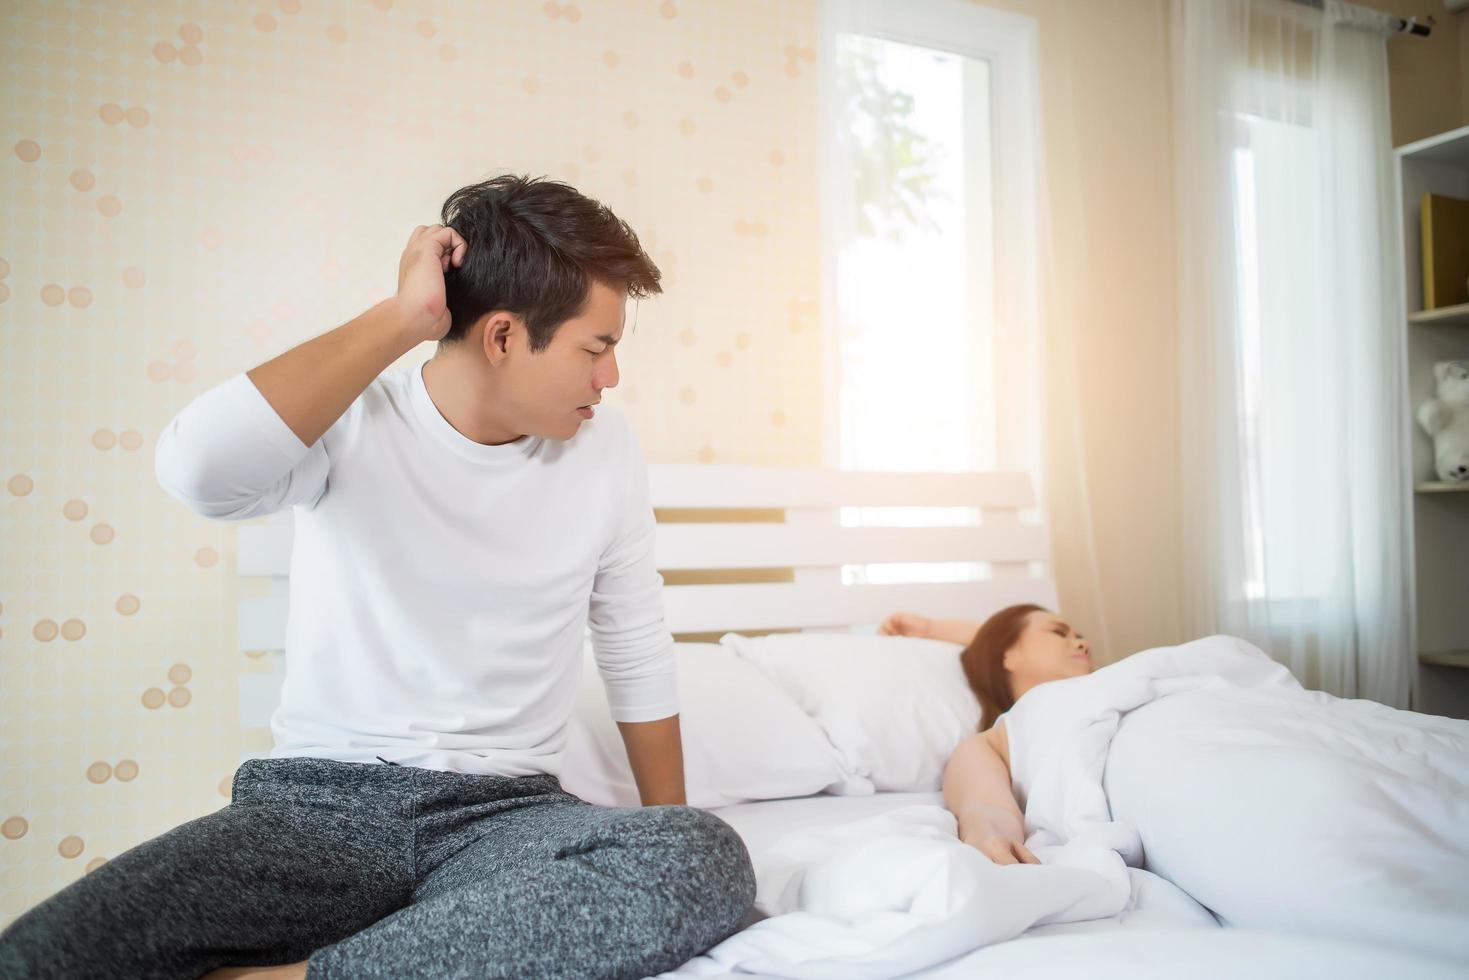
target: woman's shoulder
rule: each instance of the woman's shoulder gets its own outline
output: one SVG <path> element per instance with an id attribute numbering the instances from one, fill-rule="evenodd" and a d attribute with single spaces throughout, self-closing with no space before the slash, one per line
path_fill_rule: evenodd
<path id="1" fill-rule="evenodd" d="M 1002 714 L 991 727 L 982 732 L 979 737 L 983 738 L 990 746 L 1004 761 L 1008 768 L 1009 762 L 1009 751 L 1007 731 L 1004 722 L 1004 715 Z"/>
<path id="2" fill-rule="evenodd" d="M 1008 767 L 1009 763 L 1009 752 L 1008 739 L 1003 722 L 998 720 L 990 728 L 968 735 L 957 744 L 951 756 L 968 756 L 977 751 L 982 751 L 982 747 L 986 747 L 998 754 Z"/>

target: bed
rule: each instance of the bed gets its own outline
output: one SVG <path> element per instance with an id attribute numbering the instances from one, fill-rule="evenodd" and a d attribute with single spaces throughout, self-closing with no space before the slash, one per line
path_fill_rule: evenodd
<path id="1" fill-rule="evenodd" d="M 753 975 L 801 977 L 1172 976 L 1467 976 L 1455 941 L 1424 949 L 1309 931 L 1230 927 L 1182 888 L 1142 867 L 1126 868 L 1122 894 L 1103 915 L 1071 907 L 1032 917 L 1040 924 L 991 931 L 977 947 L 957 908 L 976 915 L 975 884 L 950 868 L 971 856 L 940 849 L 957 845 L 937 790 L 942 758 L 976 721 L 951 644 L 907 639 L 896 657 L 892 639 L 872 635 L 881 616 L 901 608 L 943 617 L 980 619 L 1014 602 L 1056 606 L 1047 535 L 1028 476 L 1016 473 L 886 474 L 757 467 L 651 466 L 668 625 L 679 641 L 680 687 L 690 802 L 721 815 L 745 839 L 761 882 L 760 908 L 772 914 L 666 977 Z M 240 528 L 240 640 L 247 667 L 241 678 L 240 713 L 249 756 L 269 750 L 268 722 L 280 688 L 290 542 L 289 514 Z M 563 785 L 596 804 L 635 805 L 637 793 L 590 665 L 567 746 Z M 811 847 L 828 856 L 835 844 L 869 862 L 862 878 L 792 883 L 793 854 L 812 867 Z M 924 838 L 906 863 L 883 847 Z M 1445 909 L 1469 908 L 1466 883 L 1450 894 Z M 1469 800 L 1448 816 L 1469 831 Z M 890 860 L 891 895 L 884 895 L 879 867 Z M 892 942 L 877 942 L 862 931 L 888 927 Z M 1450 854 L 1469 853 L 1469 844 L 1456 832 Z M 985 927 L 1004 910 L 980 909 Z"/>

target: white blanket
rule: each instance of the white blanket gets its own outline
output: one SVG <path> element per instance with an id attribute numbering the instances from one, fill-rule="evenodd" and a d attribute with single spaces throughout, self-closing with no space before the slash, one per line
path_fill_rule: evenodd
<path id="1" fill-rule="evenodd" d="M 957 839 L 954 816 L 940 806 L 918 805 L 848 823 L 786 835 L 766 851 L 754 855 L 758 886 L 756 907 L 770 915 L 677 970 L 678 979 L 732 974 L 803 978 L 886 978 L 904 976 L 986 945 L 1012 938 L 1034 926 L 1133 914 L 1140 920 L 1170 928 L 1216 926 L 1211 916 L 1173 886 L 1145 872 L 1122 868 L 1114 853 L 1080 847 L 1057 854 L 1044 866 L 999 866 Z"/>
<path id="2" fill-rule="evenodd" d="M 1277 698 L 1286 712 L 1324 697 L 1303 692 L 1285 669 L 1248 644 L 1226 637 L 1214 637 L 1177 647 L 1147 651 L 1085 677 L 1043 685 L 1026 694 L 1006 718 L 1016 787 L 1025 800 L 1030 845 L 1044 866 L 998 866 L 955 838 L 954 818 L 939 806 L 913 807 L 843 825 L 793 833 L 756 858 L 757 906 L 771 915 L 679 969 L 678 978 L 737 974 L 805 978 L 892 977 L 917 972 L 983 946 L 1012 938 L 1033 926 L 1115 916 L 1129 908 L 1146 873 L 1126 867 L 1143 863 L 1142 836 L 1136 824 L 1114 819 L 1102 784 L 1109 749 L 1121 719 L 1132 710 L 1171 695 L 1241 689 Z M 1195 773 L 1218 796 L 1252 799 L 1251 773 L 1228 772 L 1222 781 L 1210 775 L 1206 756 Z M 1307 850 L 1311 831 L 1289 824 L 1280 829 Z M 1249 885 L 1261 894 L 1275 886 L 1268 868 Z M 1180 847 L 1207 850 L 1217 842 L 1206 838 L 1190 841 L 1185 831 Z M 1457 828 L 1439 827 L 1441 833 L 1460 840 L 1469 824 L 1461 818 Z M 1463 782 L 1445 782 L 1437 791 L 1451 794 L 1462 791 Z M 1440 853 L 1464 853 L 1450 845 Z M 1358 733 L 1370 743 L 1377 735 Z"/>
<path id="3" fill-rule="evenodd" d="M 1080 839 L 1105 840 L 1131 865 L 1142 863 L 1177 884 L 1230 925 L 1378 943 L 1469 963 L 1469 724 L 1305 691 L 1260 651 L 1238 639 L 1214 636 L 1182 646 L 1145 651 L 1091 675 L 1035 688 L 1006 716 L 1014 780 L 1024 795 L 1032 849 Z"/>
<path id="4" fill-rule="evenodd" d="M 1288 670 L 1245 641 L 1217 635 L 1177 646 L 1151 649 L 1081 677 L 1041 685 L 1027 692 L 1003 718 L 1008 738 L 1012 781 L 1027 818 L 1028 846 L 1040 856 L 1059 845 L 1082 840 L 1107 846 L 1129 865 L 1141 866 L 1141 845 L 1134 827 L 1112 820 L 1102 781 L 1111 741 L 1124 714 L 1164 696 L 1187 691 L 1237 686 L 1294 691 L 1301 689 Z"/>
<path id="5" fill-rule="evenodd" d="M 1243 689 L 1186 693 L 1157 701 L 1128 715 L 1113 741 L 1104 781 L 1114 817 L 1136 829 L 1143 843 L 1147 867 L 1177 883 L 1231 925 L 1378 944 L 1452 958 L 1469 973 L 1469 723 L 1399 711 L 1372 702 L 1336 699 L 1319 693 Z"/>

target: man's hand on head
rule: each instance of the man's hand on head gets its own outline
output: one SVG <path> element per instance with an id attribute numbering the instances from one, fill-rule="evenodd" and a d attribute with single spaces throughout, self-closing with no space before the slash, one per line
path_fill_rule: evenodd
<path id="1" fill-rule="evenodd" d="M 439 340 L 448 332 L 452 319 L 447 306 L 445 276 L 451 266 L 460 267 L 467 251 L 467 242 L 452 228 L 437 224 L 415 228 L 401 257 L 396 301 L 405 320 L 404 327 L 417 342 Z"/>

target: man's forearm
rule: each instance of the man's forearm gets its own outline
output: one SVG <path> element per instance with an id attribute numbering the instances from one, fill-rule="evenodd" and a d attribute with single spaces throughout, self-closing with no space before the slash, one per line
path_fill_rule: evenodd
<path id="1" fill-rule="evenodd" d="M 380 302 L 346 324 L 306 342 L 247 372 L 250 381 L 304 445 L 314 445 L 379 374 L 419 343 L 406 328 L 407 320 L 394 298 Z"/>
<path id="2" fill-rule="evenodd" d="M 646 806 L 670 804 L 685 805 L 686 801 L 681 736 L 678 715 L 649 722 L 618 722 L 642 804 Z"/>

